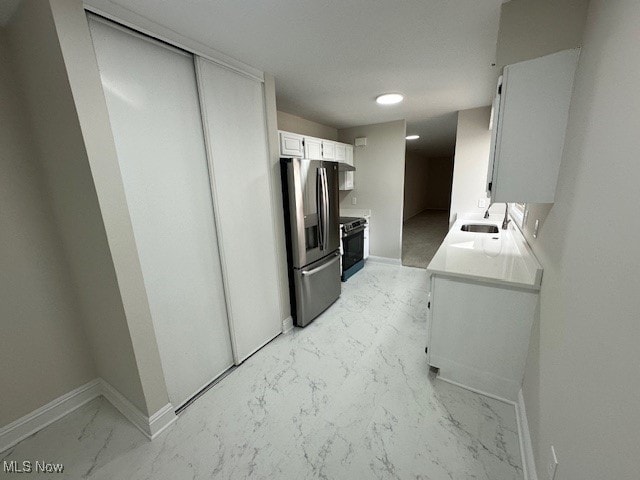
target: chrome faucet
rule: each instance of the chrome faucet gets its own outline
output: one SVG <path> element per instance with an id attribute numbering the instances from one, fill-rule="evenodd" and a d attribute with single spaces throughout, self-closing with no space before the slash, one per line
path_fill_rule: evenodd
<path id="1" fill-rule="evenodd" d="M 484 219 L 488 219 L 490 214 L 489 215 L 489 211 L 491 207 L 493 204 L 493 202 L 490 202 L 489 206 L 485 212 L 484 217 Z"/>
<path id="2" fill-rule="evenodd" d="M 505 203 L 505 214 L 504 219 L 502 225 L 502 229 L 505 230 L 508 228 L 508 224 L 509 224 L 511 220 L 509 219 L 508 218 L 508 203 Z M 495 202 L 490 202 L 490 204 L 484 214 L 484 219 L 488 219 L 490 214 L 489 213 L 490 208 L 491 208 L 494 203 Z"/>
<path id="3" fill-rule="evenodd" d="M 504 219 L 502 224 L 502 228 L 503 230 L 507 230 L 509 222 L 512 220 L 508 219 L 508 203 L 505 203 L 505 214 Z"/>

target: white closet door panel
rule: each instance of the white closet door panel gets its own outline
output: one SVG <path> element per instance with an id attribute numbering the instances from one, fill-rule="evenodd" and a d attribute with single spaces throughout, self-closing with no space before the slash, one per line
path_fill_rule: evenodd
<path id="1" fill-rule="evenodd" d="M 121 170 L 168 390 L 172 404 L 177 407 L 231 366 L 233 361 L 216 233 L 203 132 L 192 56 L 95 19 L 91 19 L 90 26 L 106 98 Z"/>
<path id="2" fill-rule="evenodd" d="M 198 57 L 196 61 L 199 86 L 212 174 L 226 283 L 232 335 L 238 363 L 243 360 L 281 331 L 276 251 L 272 205 L 263 91 L 262 84 Z"/>

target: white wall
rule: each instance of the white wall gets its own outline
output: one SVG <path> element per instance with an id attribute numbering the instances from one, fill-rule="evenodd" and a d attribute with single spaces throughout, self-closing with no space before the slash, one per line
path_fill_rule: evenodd
<path id="1" fill-rule="evenodd" d="M 52 211 L 36 149 L 32 141 L 33 133 L 26 112 L 26 108 L 4 30 L 0 29 L 0 149 L 0 326 L 0 379 L 1 391 L 0 426 L 5 425 L 95 378 L 96 372 L 88 347 L 82 324 L 81 314 L 62 243 L 52 216 Z"/>
<path id="2" fill-rule="evenodd" d="M 483 213 L 487 208 L 478 207 L 479 199 L 485 199 L 487 207 L 489 203 L 486 193 L 486 184 L 491 136 L 489 126 L 491 107 L 482 107 L 473 109 L 458 112 L 458 121 L 453 176 L 453 183 L 451 195 L 450 218 L 450 223 L 454 222 L 458 215 L 465 213 Z M 492 207 L 492 212 L 497 212 L 499 205 Z"/>
<path id="3" fill-rule="evenodd" d="M 416 152 L 407 151 L 405 157 L 404 199 L 403 216 L 403 220 L 405 221 L 423 211 L 427 208 L 427 191 L 429 167 L 429 160 Z"/>
<path id="4" fill-rule="evenodd" d="M 529 423 L 533 439 L 539 478 L 546 478 L 546 465 L 551 444 L 555 446 L 560 462 L 558 480 L 636 480 L 640 469 L 640 380 L 640 301 L 639 250 L 640 158 L 640 58 L 637 52 L 640 3 L 636 0 L 593 0 L 589 8 L 582 51 L 577 73 L 555 205 L 536 205 L 526 226 L 535 254 L 544 267 L 540 304 L 540 317 L 533 331 L 523 388 Z M 547 213 L 536 241 L 529 234 L 536 217 Z"/>
<path id="5" fill-rule="evenodd" d="M 580 45 L 589 0 L 511 0 L 501 5 L 501 16 L 497 47 L 497 67 L 501 68 L 506 65 L 543 56 Z"/>
<path id="6" fill-rule="evenodd" d="M 353 145 L 356 137 L 367 137 L 367 146 L 354 148 L 355 176 L 355 189 L 346 194 L 341 192 L 341 208 L 371 209 L 371 226 L 370 255 L 400 260 L 403 213 L 406 121 L 400 120 L 392 122 L 350 128 L 339 130 L 339 141 Z M 351 201 L 354 196 L 357 200 L 357 206 L 353 206 Z"/>
<path id="7" fill-rule="evenodd" d="M 85 328 L 98 374 L 118 390 L 145 414 L 152 414 L 165 405 L 168 399 L 123 189 L 97 66 L 81 0 L 25 0 L 8 28 L 21 82 L 34 128 L 34 140 L 43 167 L 46 185 L 50 192 L 53 213 L 71 269 Z"/>
<path id="8" fill-rule="evenodd" d="M 277 111 L 277 121 L 278 129 L 295 133 L 332 140 L 338 140 L 338 131 L 336 128 L 315 122 L 295 115 L 280 111 Z"/>
<path id="9" fill-rule="evenodd" d="M 284 216 L 280 162 L 279 134 L 278 134 L 280 115 L 284 112 L 278 112 L 276 107 L 275 78 L 269 74 L 264 74 L 265 115 L 266 119 L 270 161 L 271 161 L 271 187 L 273 198 L 275 243 L 278 268 L 281 319 L 285 321 L 292 315 L 290 306 L 286 244 L 284 225 Z M 291 114 L 283 114 L 287 117 Z"/>

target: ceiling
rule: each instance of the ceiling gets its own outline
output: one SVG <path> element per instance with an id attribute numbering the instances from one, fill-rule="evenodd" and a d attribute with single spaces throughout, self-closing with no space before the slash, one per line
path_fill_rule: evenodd
<path id="1" fill-rule="evenodd" d="M 421 139 L 407 146 L 433 156 L 452 154 L 455 143 L 456 111 L 490 104 L 497 74 L 494 61 L 502 0 L 134 0 L 86 0 L 88 4 L 119 18 L 143 20 L 147 30 L 156 31 L 151 25 L 209 47 L 275 76 L 278 109 L 338 128 L 406 119 L 409 133 L 421 134 Z M 385 92 L 402 92 L 406 99 L 401 105 L 381 107 L 375 103 L 375 96 Z"/>

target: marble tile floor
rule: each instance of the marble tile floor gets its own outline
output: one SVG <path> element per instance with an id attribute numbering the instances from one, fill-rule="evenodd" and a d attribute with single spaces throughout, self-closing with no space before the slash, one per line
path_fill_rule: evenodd
<path id="1" fill-rule="evenodd" d="M 111 479 L 322 479 L 507 480 L 523 478 L 514 407 L 450 385 L 430 376 L 425 356 L 427 279 L 424 270 L 369 262 L 364 269 L 344 284 L 342 297 L 310 326 L 276 338 L 181 413 L 177 421 L 151 443 L 104 399 L 99 397 L 0 455 L 0 460 L 42 460 L 65 464 L 65 474 L 46 478 Z"/>

